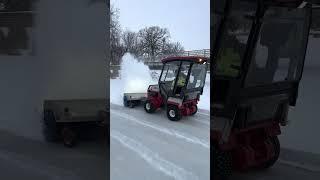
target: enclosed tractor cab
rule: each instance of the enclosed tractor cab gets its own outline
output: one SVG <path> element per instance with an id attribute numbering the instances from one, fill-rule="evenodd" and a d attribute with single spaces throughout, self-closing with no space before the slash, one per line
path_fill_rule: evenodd
<path id="1" fill-rule="evenodd" d="M 151 113 L 153 112 L 162 106 L 166 108 L 168 118 L 173 121 L 177 121 L 181 119 L 182 116 L 186 116 L 193 115 L 198 111 L 197 104 L 200 99 L 200 95 L 202 95 L 207 71 L 207 67 L 208 59 L 201 57 L 194 57 L 189 56 L 185 57 L 172 57 L 166 58 L 162 60 L 163 66 L 161 74 L 157 85 L 150 85 L 148 89 L 147 95 L 147 99 L 144 106 L 146 112 Z"/>
<path id="2" fill-rule="evenodd" d="M 298 94 L 298 89 L 302 74 L 306 51 L 311 20 L 311 5 L 302 1 L 288 0 L 224 0 L 214 1 L 213 26 L 214 35 L 212 73 L 213 86 L 211 111 L 213 115 L 211 119 L 211 156 L 213 164 L 212 170 L 215 177 L 228 177 L 233 170 L 244 170 L 270 167 L 277 161 L 280 151 L 280 144 L 277 136 L 281 134 L 281 127 L 287 125 L 287 116 L 290 106 L 295 106 Z"/>

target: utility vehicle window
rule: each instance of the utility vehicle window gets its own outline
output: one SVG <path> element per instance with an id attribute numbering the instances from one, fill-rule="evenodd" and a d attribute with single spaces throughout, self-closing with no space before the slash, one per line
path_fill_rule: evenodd
<path id="1" fill-rule="evenodd" d="M 175 94 L 180 94 L 183 87 L 185 87 L 187 79 L 188 74 L 190 67 L 190 62 L 183 62 L 180 69 L 180 73 L 179 73 L 177 82 L 176 86 L 176 90 Z M 174 82 L 171 83 L 173 83 L 172 86 L 174 86 Z"/>
<path id="2" fill-rule="evenodd" d="M 302 41 L 303 41 L 303 33 L 305 24 L 303 18 L 306 14 L 304 9 L 291 10 L 286 8 L 281 8 L 271 8 L 267 10 L 263 20 L 263 22 L 258 41 L 253 55 L 252 60 L 248 74 L 246 84 L 249 86 L 261 85 L 271 83 L 292 80 L 297 80 L 299 77 L 298 70 L 298 66 L 301 61 L 303 61 L 303 55 L 304 49 Z"/>
<path id="3" fill-rule="evenodd" d="M 190 63 L 188 62 L 183 62 L 181 66 L 180 72 L 178 77 L 177 86 L 184 87 L 186 83 L 187 76 L 190 68 Z"/>
<path id="4" fill-rule="evenodd" d="M 213 23 L 210 24 L 213 24 L 211 28 L 213 29 L 213 42 L 214 42 L 216 41 L 217 33 L 218 30 L 220 25 L 222 16 L 220 14 L 214 13 L 213 16 L 214 17 L 210 19 L 212 19 Z"/>
<path id="5" fill-rule="evenodd" d="M 160 80 L 162 83 L 165 79 L 169 68 L 169 66 L 170 65 L 166 64 L 163 69 L 163 72 L 161 76 Z"/>
<path id="6" fill-rule="evenodd" d="M 214 1 L 212 5 L 213 7 L 213 13 L 211 13 L 211 27 L 213 34 L 213 41 L 211 42 L 216 42 L 217 32 L 221 23 L 221 19 L 223 15 L 225 6 L 226 0 L 220 0 L 218 1 Z"/>
<path id="7" fill-rule="evenodd" d="M 181 63 L 175 62 L 170 62 L 165 64 L 167 65 L 165 66 L 168 66 L 168 70 L 167 71 L 163 71 L 163 73 L 161 79 L 163 78 L 164 79 L 160 82 L 164 85 L 165 85 L 165 88 L 169 90 L 173 90 L 174 86 L 174 83 L 178 73 L 179 68 L 179 64 Z"/>
<path id="8" fill-rule="evenodd" d="M 188 85 L 187 84 L 187 89 L 191 89 L 203 87 L 204 85 L 206 73 L 206 65 L 202 64 L 193 64 L 192 68 L 191 69 Z"/>
<path id="9" fill-rule="evenodd" d="M 217 57 L 217 65 L 215 73 L 216 75 L 230 77 L 237 77 L 239 74 L 243 56 L 245 52 L 248 39 L 252 24 L 252 20 L 246 16 L 252 15 L 254 7 L 250 4 L 244 3 L 234 3 L 232 12 L 228 18 L 226 22 L 226 26 L 224 30 L 223 30 L 221 47 L 220 48 Z"/>

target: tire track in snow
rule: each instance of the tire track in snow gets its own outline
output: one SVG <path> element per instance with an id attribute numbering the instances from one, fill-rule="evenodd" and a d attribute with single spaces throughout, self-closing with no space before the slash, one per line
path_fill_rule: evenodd
<path id="1" fill-rule="evenodd" d="M 204 116 L 209 116 L 211 115 L 206 113 L 200 112 L 198 112 L 196 113 Z"/>
<path id="2" fill-rule="evenodd" d="M 67 171 L 61 168 L 61 169 L 51 165 L 42 163 L 19 154 L 8 152 L 1 150 L 0 153 L 0 160 L 3 160 L 8 161 L 16 165 L 17 167 L 25 169 L 36 174 L 42 175 L 47 177 L 52 180 L 61 180 L 65 179 L 72 180 L 77 180 L 81 179 L 81 178 L 73 173 L 74 172 Z"/>
<path id="3" fill-rule="evenodd" d="M 117 131 L 111 130 L 110 134 L 112 139 L 113 138 L 117 140 L 124 146 L 130 149 L 136 153 L 141 157 L 154 168 L 159 171 L 160 171 L 176 180 L 198 180 L 199 178 L 193 174 L 178 166 L 169 161 L 166 160 L 161 157 L 156 153 L 146 147 L 140 143 L 124 135 Z"/>
<path id="4" fill-rule="evenodd" d="M 116 110 L 111 110 L 110 113 L 119 116 L 123 118 L 134 122 L 144 126 L 147 127 L 154 129 L 158 131 L 184 140 L 191 143 L 198 144 L 208 149 L 210 148 L 208 139 L 207 141 L 190 135 L 187 135 L 181 132 L 163 127 L 156 125 L 155 124 L 136 119 L 135 117 L 128 115 Z"/>
<path id="5" fill-rule="evenodd" d="M 197 118 L 194 119 L 190 121 L 195 121 L 206 125 L 210 125 L 210 122 L 208 121 L 201 120 Z"/>

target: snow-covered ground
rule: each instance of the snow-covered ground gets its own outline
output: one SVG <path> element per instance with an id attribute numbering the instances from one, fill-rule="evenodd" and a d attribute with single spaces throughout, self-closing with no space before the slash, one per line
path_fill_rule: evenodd
<path id="1" fill-rule="evenodd" d="M 163 180 L 171 179 L 180 180 L 209 180 L 210 174 L 210 154 L 209 131 L 210 125 L 208 112 L 204 112 L 198 113 L 191 117 L 184 117 L 178 122 L 173 122 L 167 119 L 165 111 L 159 110 L 152 114 L 147 114 L 141 105 L 134 108 L 126 108 L 122 106 L 111 104 L 110 109 L 110 134 L 111 138 L 110 153 L 110 175 L 111 179 L 116 180 L 144 179 Z"/>

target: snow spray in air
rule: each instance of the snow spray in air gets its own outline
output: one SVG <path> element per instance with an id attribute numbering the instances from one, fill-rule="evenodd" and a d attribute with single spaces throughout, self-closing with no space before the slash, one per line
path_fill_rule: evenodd
<path id="1" fill-rule="evenodd" d="M 127 53 L 123 56 L 122 60 L 121 67 L 120 77 L 124 84 L 124 92 L 127 93 L 140 93 L 147 92 L 147 89 L 151 82 L 152 83 L 151 73 L 149 69 L 146 65 L 141 62 L 138 62 L 132 55 Z"/>
<path id="2" fill-rule="evenodd" d="M 157 84 L 156 80 L 152 80 L 151 72 L 147 66 L 133 57 L 130 53 L 126 53 L 122 58 L 121 68 L 120 73 L 120 77 L 117 79 L 111 79 L 110 82 L 111 89 L 110 94 L 110 99 L 111 103 L 115 104 L 122 105 L 123 92 L 124 93 L 142 93 L 147 92 L 147 89 L 150 84 Z"/>

